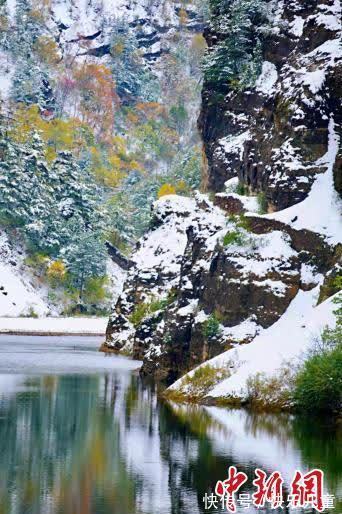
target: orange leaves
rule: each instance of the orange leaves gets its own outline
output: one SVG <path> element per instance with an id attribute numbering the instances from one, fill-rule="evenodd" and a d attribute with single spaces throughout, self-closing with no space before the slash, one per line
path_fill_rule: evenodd
<path id="1" fill-rule="evenodd" d="M 92 127 L 99 135 L 105 139 L 111 135 L 113 127 L 115 110 L 119 102 L 115 89 L 115 84 L 110 71 L 106 66 L 90 63 L 77 67 L 74 73 L 74 78 L 81 97 L 80 108 L 82 119 Z"/>
<path id="2" fill-rule="evenodd" d="M 165 106 L 157 102 L 143 102 L 137 103 L 135 107 L 137 115 L 139 116 L 142 121 L 155 120 L 161 118 L 166 119 L 167 115 L 166 111 Z"/>

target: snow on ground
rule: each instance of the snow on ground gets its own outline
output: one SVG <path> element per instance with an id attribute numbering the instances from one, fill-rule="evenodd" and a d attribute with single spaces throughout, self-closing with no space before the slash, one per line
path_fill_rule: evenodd
<path id="1" fill-rule="evenodd" d="M 25 263 L 25 253 L 23 249 L 18 246 L 11 244 L 5 232 L 0 232 L 0 317 L 38 316 L 57 315 L 57 309 L 49 305 L 47 288 L 33 277 Z"/>
<path id="2" fill-rule="evenodd" d="M 336 244 L 341 242 L 342 232 L 342 202 L 334 188 L 333 179 L 333 168 L 338 150 L 339 142 L 339 137 L 335 131 L 335 124 L 332 118 L 329 124 L 329 141 L 328 150 L 326 154 L 315 163 L 319 166 L 326 166 L 326 172 L 319 174 L 315 181 L 307 198 L 303 201 L 288 208 L 278 212 L 264 216 L 264 217 L 281 221 L 290 225 L 296 229 L 307 229 L 325 235 L 331 244 Z"/>
<path id="3" fill-rule="evenodd" d="M 0 316 L 17 316 L 28 315 L 33 312 L 39 316 L 44 316 L 50 311 L 47 305 L 39 294 L 28 281 L 17 273 L 12 265 L 0 262 Z"/>
<path id="4" fill-rule="evenodd" d="M 0 317 L 0 333 L 24 334 L 39 335 L 100 335 L 104 335 L 105 333 L 107 322 L 107 318 L 85 318 L 81 317 L 77 318 L 20 318 Z"/>
<path id="5" fill-rule="evenodd" d="M 235 364 L 235 373 L 215 386 L 212 390 L 208 392 L 208 396 L 215 397 L 232 396 L 242 398 L 246 397 L 246 381 L 251 376 L 261 372 L 271 375 L 285 363 L 289 361 L 293 362 L 302 357 L 305 351 L 309 348 L 313 341 L 327 325 L 333 327 L 335 323 L 335 316 L 333 312 L 336 308 L 331 297 L 320 305 L 315 307 L 319 290 L 319 286 L 310 291 L 300 291 L 292 302 L 283 316 L 273 325 L 259 334 L 251 343 L 229 350 L 205 363 L 215 367 L 231 366 L 232 360 Z M 173 390 L 182 389 L 183 376 L 169 388 Z M 192 376 L 194 370 L 187 375 Z"/>

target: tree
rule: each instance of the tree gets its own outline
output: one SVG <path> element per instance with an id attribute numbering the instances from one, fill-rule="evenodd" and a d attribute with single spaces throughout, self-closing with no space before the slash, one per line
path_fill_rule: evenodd
<path id="1" fill-rule="evenodd" d="M 3 158 L 0 164 L 0 209 L 2 220 L 6 219 L 12 226 L 24 226 L 28 231 L 34 222 L 37 230 L 40 225 L 41 217 L 49 204 L 48 199 L 48 192 L 45 187 L 48 177 L 48 170 L 47 165 L 44 159 L 42 141 L 36 132 L 33 137 L 31 146 L 21 146 L 7 139 L 1 140 L 1 153 Z"/>
<path id="2" fill-rule="evenodd" d="M 176 194 L 176 190 L 175 187 L 170 184 L 166 183 L 161 186 L 158 192 L 158 199 L 164 196 L 168 195 L 172 195 Z"/>
<path id="3" fill-rule="evenodd" d="M 61 59 L 61 55 L 60 55 L 58 46 L 56 42 L 52 37 L 48 36 L 42 35 L 35 41 L 34 45 L 34 49 L 37 56 L 39 58 L 43 65 L 53 66 L 57 64 Z"/>
<path id="4" fill-rule="evenodd" d="M 186 127 L 186 124 L 188 120 L 188 113 L 183 102 L 179 101 L 178 104 L 171 106 L 170 111 L 170 115 L 172 124 L 179 134 L 183 133 Z"/>
<path id="5" fill-rule="evenodd" d="M 74 217 L 80 217 L 88 230 L 101 230 L 104 217 L 102 205 L 102 197 L 98 187 L 87 169 L 81 168 L 74 156 L 69 152 L 60 152 L 50 166 L 45 159 L 45 146 L 39 134 L 35 132 L 30 139 L 20 143 L 3 136 L 0 142 L 0 150 L 2 157 L 0 165 L 0 215 L 3 223 L 19 229 L 32 249 L 44 251 L 49 255 L 57 257 L 62 248 L 68 243 L 70 236 L 69 221 Z"/>
<path id="6" fill-rule="evenodd" d="M 81 101 L 79 106 L 81 119 L 93 128 L 95 132 L 105 139 L 111 136 L 113 131 L 115 110 L 118 103 L 118 98 L 116 94 L 115 83 L 110 70 L 106 66 L 93 63 L 89 64 L 86 63 L 76 68 L 74 75 L 74 79 L 80 95 L 81 95 Z"/>
<path id="7" fill-rule="evenodd" d="M 41 69 L 35 57 L 35 45 L 37 45 L 41 34 L 41 27 L 39 21 L 32 11 L 30 3 L 26 0 L 19 0 L 16 2 L 15 23 L 15 30 L 11 36 L 10 48 L 16 63 L 15 73 L 12 80 L 11 97 L 15 102 L 22 102 L 28 105 L 35 104 L 39 105 L 42 110 L 54 110 L 55 101 L 49 78 L 46 70 Z"/>
<path id="8" fill-rule="evenodd" d="M 55 98 L 46 72 L 41 71 L 39 67 L 32 59 L 28 60 L 19 61 L 16 67 L 12 81 L 10 96 L 16 103 L 20 102 L 27 105 L 37 104 L 41 110 L 46 110 L 53 111 L 55 107 Z"/>
<path id="9" fill-rule="evenodd" d="M 211 0 L 211 21 L 215 29 L 220 35 L 219 42 L 210 48 L 204 61 L 205 79 L 209 82 L 213 82 L 224 87 L 245 88 L 253 84 L 261 70 L 262 61 L 260 27 L 268 23 L 266 4 L 265 0 L 234 0 L 228 3 L 222 0 Z"/>
<path id="10" fill-rule="evenodd" d="M 117 92 L 120 97 L 125 103 L 129 103 L 133 100 L 138 98 L 149 101 L 154 100 L 159 96 L 158 80 L 146 67 L 144 62 L 140 54 L 138 42 L 135 36 L 126 22 L 119 20 L 114 27 L 112 34 L 111 47 L 110 53 L 113 59 L 112 70 L 116 85 Z"/>
<path id="11" fill-rule="evenodd" d="M 80 217 L 72 221 L 72 234 L 68 244 L 62 252 L 63 258 L 66 264 L 66 267 L 72 278 L 72 284 L 77 289 L 80 302 L 82 305 L 84 289 L 88 280 L 98 277 L 104 277 L 106 270 L 106 250 L 99 232 L 89 231 Z"/>
<path id="12" fill-rule="evenodd" d="M 48 266 L 47 271 L 47 275 L 49 282 L 52 287 L 56 287 L 64 282 L 66 277 L 66 268 L 64 262 L 61 260 L 53 260 Z"/>
<path id="13" fill-rule="evenodd" d="M 342 404 L 342 295 L 340 292 L 335 300 L 337 308 L 334 312 L 336 316 L 336 326 L 334 329 L 326 328 L 323 332 L 321 339 L 315 344 L 303 366 L 296 377 L 295 384 L 294 398 L 298 407 L 304 410 L 310 410 L 335 411 L 340 412 Z"/>

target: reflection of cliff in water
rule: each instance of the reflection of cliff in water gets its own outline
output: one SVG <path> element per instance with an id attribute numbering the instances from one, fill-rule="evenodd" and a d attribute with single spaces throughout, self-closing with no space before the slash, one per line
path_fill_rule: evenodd
<path id="1" fill-rule="evenodd" d="M 14 393 L 4 393 L 0 398 L 0 514 L 22 514 L 29 512 L 36 514 L 127 514 L 154 513 L 191 514 L 204 511 L 202 500 L 204 493 L 212 490 L 216 481 L 226 476 L 228 466 L 234 464 L 251 477 L 245 491 L 249 493 L 254 470 L 257 466 L 270 471 L 281 469 L 285 479 L 289 479 L 295 467 L 304 470 L 315 465 L 325 470 L 330 492 L 337 494 L 338 482 L 337 432 L 328 427 L 318 427 L 287 415 L 251 414 L 241 410 L 228 410 L 215 407 L 185 406 L 158 402 L 155 387 L 144 384 L 129 372 L 120 372 L 113 375 L 46 376 L 41 378 L 32 377 L 24 379 Z"/>

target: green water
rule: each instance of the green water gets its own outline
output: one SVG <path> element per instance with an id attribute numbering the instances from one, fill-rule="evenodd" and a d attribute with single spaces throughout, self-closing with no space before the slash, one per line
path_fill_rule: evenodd
<path id="1" fill-rule="evenodd" d="M 213 490 L 217 480 L 226 478 L 228 466 L 234 465 L 249 476 L 249 481 L 240 492 L 251 493 L 254 470 L 257 466 L 269 472 L 277 469 L 282 472 L 286 487 L 295 469 L 306 470 L 316 467 L 324 469 L 326 491 L 338 497 L 333 512 L 339 514 L 341 510 L 341 432 L 327 419 L 304 419 L 288 415 L 252 414 L 245 411 L 211 407 L 187 407 L 158 401 L 156 386 L 142 382 L 134 371 L 138 364 L 123 358 L 106 357 L 96 351 L 99 341 L 94 339 L 1 338 L 0 343 L 0 514 L 141 514 L 190 514 L 221 511 L 221 509 L 205 511 L 203 495 Z M 254 508 L 237 507 L 239 513 L 255 512 Z M 269 508 L 258 512 L 278 512 Z M 285 507 L 281 512 L 289 512 Z"/>

